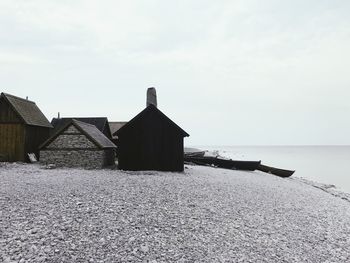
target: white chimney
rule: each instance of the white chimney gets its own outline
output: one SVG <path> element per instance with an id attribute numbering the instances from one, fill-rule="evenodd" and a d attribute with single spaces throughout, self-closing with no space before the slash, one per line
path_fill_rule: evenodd
<path id="1" fill-rule="evenodd" d="M 156 89 L 153 87 L 149 88 L 148 87 L 147 94 L 147 98 L 146 107 L 147 107 L 151 104 L 155 106 L 156 108 L 157 106 L 157 100 Z"/>

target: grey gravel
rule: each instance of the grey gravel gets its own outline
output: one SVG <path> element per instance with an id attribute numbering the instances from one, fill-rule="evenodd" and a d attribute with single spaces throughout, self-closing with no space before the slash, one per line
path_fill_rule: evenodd
<path id="1" fill-rule="evenodd" d="M 184 173 L 146 172 L 124 172 L 115 170 L 41 169 L 38 165 L 20 164 L 2 164 L 0 170 L 0 262 L 196 262 L 350 262 L 350 202 L 298 180 L 280 178 L 258 172 L 242 172 L 203 167 L 187 166 Z"/>

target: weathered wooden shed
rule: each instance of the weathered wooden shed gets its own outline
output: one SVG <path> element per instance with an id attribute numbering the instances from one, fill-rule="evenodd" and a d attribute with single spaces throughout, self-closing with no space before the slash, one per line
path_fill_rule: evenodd
<path id="1" fill-rule="evenodd" d="M 38 158 L 39 156 L 39 145 L 48 139 L 52 126 L 50 123 L 34 102 L 26 99 L 21 98 L 5 93 L 1 93 L 0 100 L 0 161 L 7 161 L 11 162 L 18 161 L 29 161 L 27 154 L 30 153 L 35 153 Z"/>
<path id="2" fill-rule="evenodd" d="M 149 170 L 172 171 L 184 171 L 184 144 L 183 139 L 189 135 L 163 113 L 153 104 L 149 104 L 144 110 L 113 134 L 118 136 L 119 140 L 118 149 L 118 165 L 120 169 L 127 170 Z"/>
<path id="3" fill-rule="evenodd" d="M 53 118 L 51 122 L 54 128 L 51 134 L 55 133 L 63 127 L 73 119 L 90 124 L 94 125 L 98 129 L 108 138 L 111 140 L 112 139 L 112 135 L 109 123 L 107 117 L 66 117 L 64 118 Z"/>
<path id="4" fill-rule="evenodd" d="M 41 157 L 40 162 L 44 164 L 52 164 L 59 167 L 81 167 L 91 169 L 103 168 L 104 167 L 114 165 L 115 161 L 115 151 L 116 147 L 96 126 L 83 122 L 72 119 L 40 146 L 40 153 Z"/>

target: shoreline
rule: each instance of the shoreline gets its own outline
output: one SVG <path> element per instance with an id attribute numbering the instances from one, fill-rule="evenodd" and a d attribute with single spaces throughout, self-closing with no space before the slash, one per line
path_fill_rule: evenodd
<path id="1" fill-rule="evenodd" d="M 311 181 L 318 182 L 322 184 L 335 185 L 339 191 L 350 194 L 350 178 L 348 175 L 348 161 L 350 158 L 350 147 L 346 146 L 316 146 L 318 147 L 310 146 L 302 147 L 298 146 L 281 146 L 277 147 L 271 146 L 242 146 L 225 146 L 221 147 L 213 146 L 206 146 L 199 149 L 205 149 L 211 152 L 215 152 L 225 157 L 238 160 L 261 160 L 263 164 L 284 169 L 297 171 L 291 176 L 294 177 L 303 178 Z"/>

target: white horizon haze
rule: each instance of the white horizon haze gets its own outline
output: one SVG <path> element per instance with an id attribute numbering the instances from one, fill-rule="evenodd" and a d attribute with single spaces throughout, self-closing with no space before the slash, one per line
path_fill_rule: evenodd
<path id="1" fill-rule="evenodd" d="M 60 111 L 61 117 L 80 116 L 106 116 L 111 121 L 128 121 L 146 107 L 146 88 L 155 87 L 157 91 L 159 109 L 191 135 L 185 139 L 185 145 L 350 145 L 350 15 L 350 2 L 345 0 L 325 0 L 293 1 L 223 0 L 219 1 L 197 0 L 162 1 L 158 0 L 113 1 L 109 0 L 46 1 L 42 0 L 0 0 L 0 78 L 2 85 L 1 91 L 35 101 L 50 121 Z"/>

